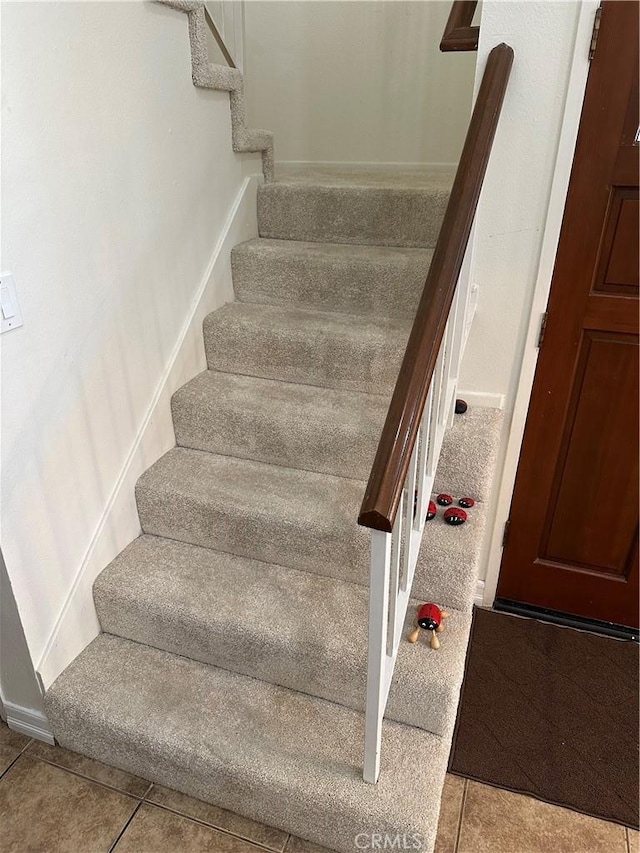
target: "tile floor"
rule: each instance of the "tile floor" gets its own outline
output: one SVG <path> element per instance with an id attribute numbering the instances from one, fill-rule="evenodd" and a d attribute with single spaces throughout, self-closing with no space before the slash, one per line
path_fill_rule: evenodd
<path id="1" fill-rule="evenodd" d="M 198 853 L 323 853 L 322 849 L 275 829 L 270 828 L 57 747 L 53 747 L 12 732 L 0 720 L 0 852 L 5 853 Z M 447 776 L 435 853 L 640 853 L 640 837 L 637 832 L 512 793 L 455 777 Z"/>

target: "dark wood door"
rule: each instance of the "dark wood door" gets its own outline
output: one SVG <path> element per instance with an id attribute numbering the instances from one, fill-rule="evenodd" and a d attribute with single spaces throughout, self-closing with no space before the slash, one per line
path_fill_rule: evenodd
<path id="1" fill-rule="evenodd" d="M 498 587 L 498 598 L 592 619 L 638 628 L 638 164 L 638 3 L 605 1 L 596 52 L 590 70 L 549 300 L 547 326 L 538 361 L 519 464 Z"/>

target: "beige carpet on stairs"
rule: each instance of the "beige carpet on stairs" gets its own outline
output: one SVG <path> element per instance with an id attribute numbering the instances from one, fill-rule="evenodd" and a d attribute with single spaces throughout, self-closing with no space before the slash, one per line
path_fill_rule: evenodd
<path id="1" fill-rule="evenodd" d="M 259 237 L 235 248 L 232 257 L 236 301 L 211 314 L 203 323 L 208 370 L 177 391 L 172 402 L 177 445 L 141 477 L 135 490 L 143 534 L 109 565 L 95 582 L 94 597 L 103 633 L 78 657 L 47 692 L 46 705 L 56 738 L 66 747 L 343 853 L 354 851 L 357 834 L 377 832 L 419 838 L 425 853 L 432 849 L 461 681 L 501 418 L 495 410 L 473 409 L 457 417 L 445 441 L 436 487 L 477 501 L 464 528 L 449 528 L 439 516 L 426 526 L 406 629 L 420 600 L 435 600 L 452 610 L 448 630 L 437 654 L 424 643 L 401 645 L 385 723 L 380 782 L 375 787 L 362 781 L 369 548 L 369 533 L 355 523 L 368 473 L 446 201 L 450 174 L 404 175 L 326 173 L 303 176 L 297 173 L 260 188 L 258 202 Z"/>

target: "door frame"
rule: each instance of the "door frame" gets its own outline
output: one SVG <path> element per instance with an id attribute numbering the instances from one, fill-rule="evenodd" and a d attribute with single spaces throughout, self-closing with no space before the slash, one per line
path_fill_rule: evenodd
<path id="1" fill-rule="evenodd" d="M 508 519 L 538 357 L 538 341 L 542 317 L 548 301 L 581 116 L 590 64 L 588 57 L 596 11 L 600 5 L 600 0 L 581 0 L 570 68 L 564 109 L 546 216 L 536 279 L 531 298 L 530 311 L 511 419 L 501 453 L 502 465 L 495 473 L 499 485 L 485 560 L 486 574 L 482 599 L 484 606 L 492 606 L 495 600 L 502 557 L 504 530 Z"/>

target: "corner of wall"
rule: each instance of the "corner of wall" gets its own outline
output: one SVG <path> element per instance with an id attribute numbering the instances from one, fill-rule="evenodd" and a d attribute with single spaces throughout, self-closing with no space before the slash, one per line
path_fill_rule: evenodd
<path id="1" fill-rule="evenodd" d="M 1 714 L 11 729 L 31 737 L 53 743 L 53 738 L 48 721 L 43 711 L 41 686 L 36 676 L 20 620 L 15 600 L 2 554 L 0 551 L 0 708 Z"/>

